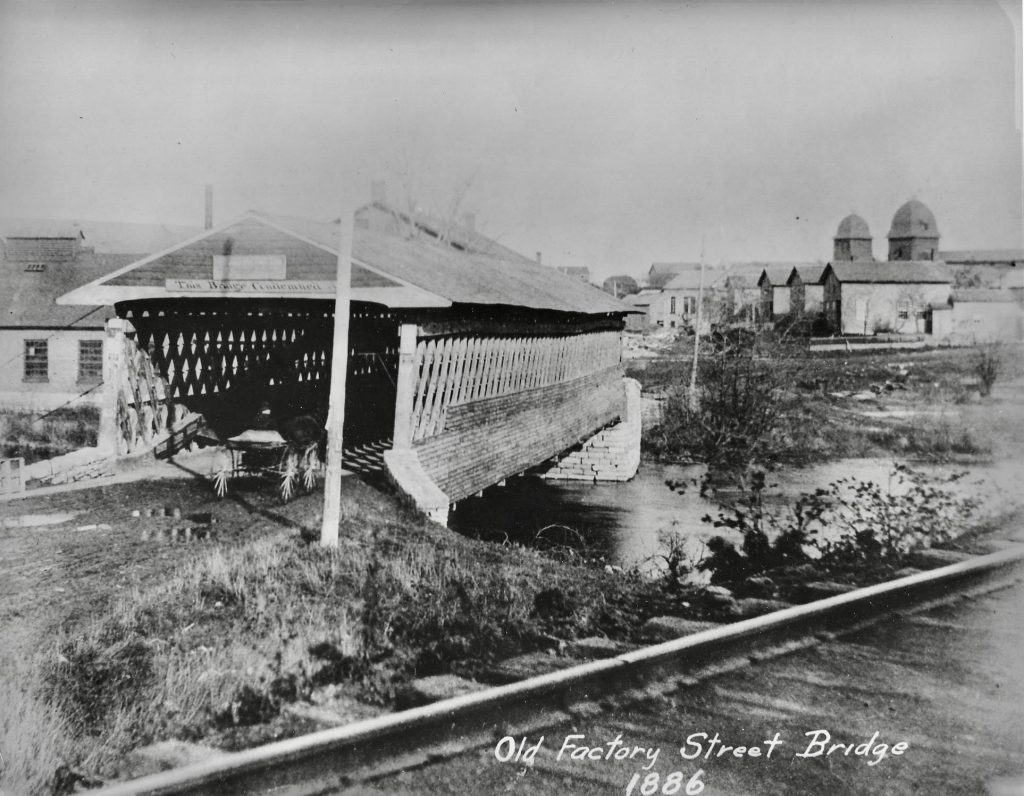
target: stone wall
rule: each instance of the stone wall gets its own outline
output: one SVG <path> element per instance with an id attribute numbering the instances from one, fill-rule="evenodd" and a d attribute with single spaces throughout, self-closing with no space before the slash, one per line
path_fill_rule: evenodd
<path id="1" fill-rule="evenodd" d="M 508 477 L 521 473 L 574 446 L 598 429 L 625 415 L 626 404 L 621 379 L 621 367 L 617 365 L 570 381 L 506 395 L 497 396 L 448 407 L 443 433 L 416 442 L 413 446 L 422 469 L 452 502 L 464 499 Z"/>
<path id="2" fill-rule="evenodd" d="M 589 439 L 578 449 L 559 459 L 558 463 L 543 474 L 547 479 L 597 481 L 623 481 L 631 479 L 636 473 L 640 460 L 643 403 L 640 382 L 627 378 L 622 380 L 626 406 L 625 416 L 618 422 L 602 430 Z"/>

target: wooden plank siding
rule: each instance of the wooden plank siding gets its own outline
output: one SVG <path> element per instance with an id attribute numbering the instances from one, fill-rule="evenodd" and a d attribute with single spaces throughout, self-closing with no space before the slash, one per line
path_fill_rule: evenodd
<path id="1" fill-rule="evenodd" d="M 414 364 L 416 376 L 408 423 L 414 443 L 445 432 L 447 411 L 450 407 L 570 381 L 618 365 L 620 358 L 618 331 L 602 331 L 588 334 L 535 337 L 474 337 L 456 336 L 421 340 L 417 343 Z"/>

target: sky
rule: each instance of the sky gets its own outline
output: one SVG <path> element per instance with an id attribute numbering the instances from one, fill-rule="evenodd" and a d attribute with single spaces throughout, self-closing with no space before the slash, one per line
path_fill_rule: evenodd
<path id="1" fill-rule="evenodd" d="M 370 198 L 371 182 L 385 180 L 389 199 L 439 213 L 474 212 L 479 231 L 550 265 L 588 266 L 597 281 L 612 274 L 644 275 L 653 261 L 708 260 L 828 260 L 839 220 L 852 211 L 867 219 L 878 259 L 887 256 L 886 234 L 894 211 L 912 196 L 929 205 L 937 219 L 943 249 L 1022 247 L 1021 6 L 1009 0 L 948 0 L 635 3 L 315 3 L 298 0 L 234 0 L 230 2 L 0 2 L 0 216 L 202 225 L 205 184 L 213 184 L 216 224 L 255 209 L 327 220 Z"/>

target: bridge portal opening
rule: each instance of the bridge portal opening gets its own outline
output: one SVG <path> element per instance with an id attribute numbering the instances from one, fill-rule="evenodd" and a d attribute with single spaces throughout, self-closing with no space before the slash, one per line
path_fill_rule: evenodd
<path id="1" fill-rule="evenodd" d="M 333 340 L 334 302 L 317 300 L 196 298 L 128 301 L 116 305 L 118 315 L 131 323 L 135 344 L 166 383 L 166 401 L 202 415 L 211 431 L 222 440 L 247 430 L 266 407 L 277 424 L 298 417 L 310 417 L 323 428 L 327 420 Z M 398 359 L 398 321 L 391 309 L 378 305 L 354 301 L 351 309 L 344 435 L 346 448 L 371 445 L 387 447 L 393 430 Z"/>

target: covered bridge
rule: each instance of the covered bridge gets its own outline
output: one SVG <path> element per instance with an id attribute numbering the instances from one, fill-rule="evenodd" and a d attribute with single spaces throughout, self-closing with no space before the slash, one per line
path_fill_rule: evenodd
<path id="1" fill-rule="evenodd" d="M 356 213 L 352 253 L 349 368 L 344 430 L 346 445 L 380 443 L 393 476 L 428 510 L 442 519 L 449 505 L 560 454 L 626 415 L 626 403 L 620 363 L 620 333 L 630 308 L 596 288 L 522 256 L 471 230 L 453 226 L 442 230 L 377 201 Z M 222 439 L 241 431 L 260 406 L 269 403 L 276 418 L 304 415 L 326 420 L 340 225 L 251 211 L 241 218 L 123 267 L 62 296 L 58 304 L 114 305 L 118 319 L 108 332 L 108 379 L 117 384 L 117 433 L 122 452 L 157 434 L 185 408 L 202 414 Z"/>

